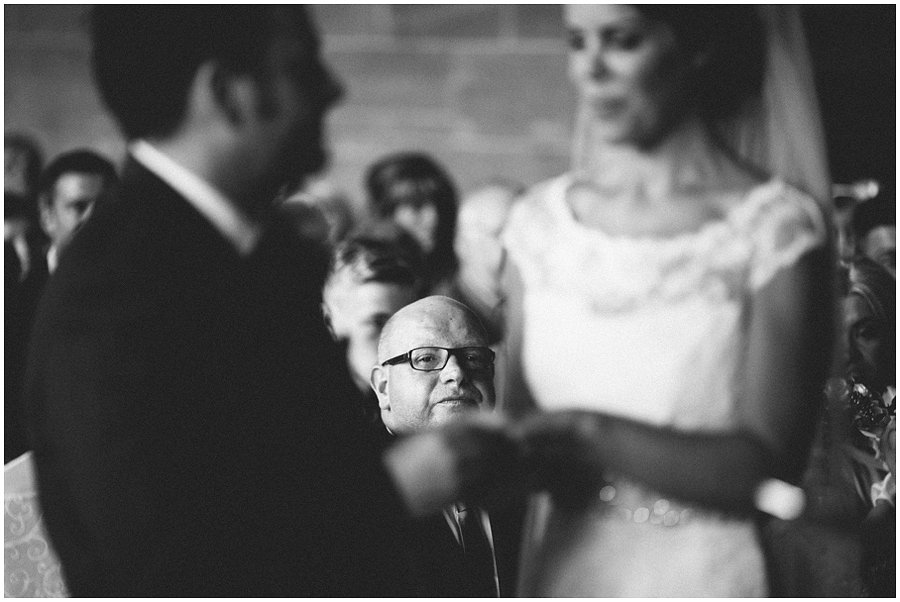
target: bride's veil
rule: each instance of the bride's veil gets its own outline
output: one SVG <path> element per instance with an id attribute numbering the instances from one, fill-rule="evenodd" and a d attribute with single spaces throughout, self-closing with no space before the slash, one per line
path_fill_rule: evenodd
<path id="1" fill-rule="evenodd" d="M 827 209 L 831 205 L 830 180 L 828 172 L 826 147 L 810 57 L 798 8 L 794 6 L 764 5 L 757 8 L 766 36 L 766 64 L 761 97 L 745 104 L 741 112 L 728 121 L 720 124 L 718 129 L 724 142 L 740 159 L 809 193 Z"/>

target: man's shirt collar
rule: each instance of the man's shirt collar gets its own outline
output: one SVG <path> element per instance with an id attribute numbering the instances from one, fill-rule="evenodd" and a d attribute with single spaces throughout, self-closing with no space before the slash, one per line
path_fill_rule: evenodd
<path id="1" fill-rule="evenodd" d="M 58 248 L 55 244 L 51 244 L 46 253 L 46 258 L 48 273 L 52 274 L 55 270 L 58 263 Z"/>
<path id="2" fill-rule="evenodd" d="M 129 152 L 135 159 L 185 198 L 224 238 L 228 240 L 241 256 L 247 256 L 253 251 L 262 233 L 262 227 L 239 211 L 235 203 L 210 184 L 144 140 L 137 140 L 129 146 Z"/>

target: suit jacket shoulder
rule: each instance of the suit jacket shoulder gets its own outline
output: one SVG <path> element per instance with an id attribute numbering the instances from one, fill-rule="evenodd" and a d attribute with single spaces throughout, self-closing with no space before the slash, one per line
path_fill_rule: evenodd
<path id="1" fill-rule="evenodd" d="M 178 194 L 138 164 L 126 167 L 118 202 L 92 216 L 61 260 L 38 312 L 26 380 L 26 395 L 46 522 L 74 595 L 390 595 L 406 591 L 368 562 L 402 531 L 402 506 L 374 452 L 358 434 L 349 409 L 357 392 L 321 320 L 319 305 L 324 268 L 322 253 L 275 225 L 250 257 L 244 259 Z"/>

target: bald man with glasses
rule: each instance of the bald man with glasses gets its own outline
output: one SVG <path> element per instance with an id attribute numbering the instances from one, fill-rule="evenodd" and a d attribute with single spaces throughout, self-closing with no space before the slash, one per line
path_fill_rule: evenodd
<path id="1" fill-rule="evenodd" d="M 494 374 L 494 352 L 488 348 L 487 334 L 475 314 L 463 304 L 446 297 L 433 296 L 422 299 L 401 309 L 385 324 L 378 346 L 378 365 L 373 368 L 370 380 L 379 402 L 386 440 L 452 424 L 493 410 L 495 403 Z M 415 579 L 420 589 L 416 594 L 425 597 L 494 597 L 511 595 L 515 581 L 521 513 L 518 504 L 501 504 L 489 511 L 460 501 L 439 514 L 420 520 L 413 552 Z"/>

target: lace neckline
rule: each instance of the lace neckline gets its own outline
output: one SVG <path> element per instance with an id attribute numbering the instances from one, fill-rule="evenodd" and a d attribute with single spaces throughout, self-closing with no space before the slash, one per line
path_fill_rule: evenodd
<path id="1" fill-rule="evenodd" d="M 565 174 L 554 183 L 555 188 L 549 197 L 557 200 L 553 205 L 563 224 L 585 236 L 612 241 L 661 244 L 677 244 L 692 240 L 705 238 L 716 232 L 730 228 L 740 217 L 782 189 L 784 183 L 776 177 L 752 187 L 741 200 L 728 207 L 721 217 L 709 220 L 694 229 L 670 235 L 639 234 L 635 235 L 610 233 L 604 230 L 586 225 L 577 219 L 573 209 L 567 201 L 567 193 L 576 180 L 571 174 Z"/>

